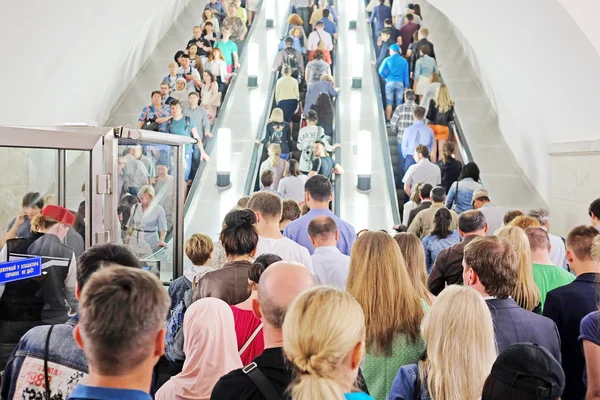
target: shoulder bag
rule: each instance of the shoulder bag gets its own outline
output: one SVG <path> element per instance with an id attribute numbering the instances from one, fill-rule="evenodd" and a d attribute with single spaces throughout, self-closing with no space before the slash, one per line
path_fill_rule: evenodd
<path id="1" fill-rule="evenodd" d="M 255 362 L 253 362 L 241 370 L 252 380 L 266 400 L 281 400 L 281 396 L 277 392 L 272 384 L 260 370 Z"/>
<path id="2" fill-rule="evenodd" d="M 43 358 L 44 366 L 44 372 L 45 394 L 45 399 L 51 399 L 50 378 L 48 372 L 49 347 L 49 345 L 52 331 L 55 325 L 50 325 L 46 338 L 44 352 L 44 360 Z"/>
<path id="3" fill-rule="evenodd" d="M 240 357 L 247 349 L 254 340 L 258 334 L 259 334 L 263 327 L 263 323 L 261 322 L 248 339 L 239 351 L 238 353 Z"/>

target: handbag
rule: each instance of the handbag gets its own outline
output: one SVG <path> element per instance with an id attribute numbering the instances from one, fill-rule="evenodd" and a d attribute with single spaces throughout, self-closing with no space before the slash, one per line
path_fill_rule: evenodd
<path id="1" fill-rule="evenodd" d="M 144 124 L 142 128 L 145 130 L 154 131 L 158 132 L 159 130 L 160 125 L 157 121 L 157 117 L 155 115 L 154 117 L 149 119 L 147 118 L 145 119 Z"/>

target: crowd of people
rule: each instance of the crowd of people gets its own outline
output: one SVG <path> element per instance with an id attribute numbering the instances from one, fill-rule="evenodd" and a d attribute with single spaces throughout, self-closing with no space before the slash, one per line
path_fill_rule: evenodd
<path id="1" fill-rule="evenodd" d="M 559 245 L 548 232 L 549 218 L 547 210 L 509 210 L 490 205 L 481 188 L 473 193 L 474 208 L 457 213 L 448 208 L 443 186 L 420 185 L 421 204 L 412 220 L 426 225 L 424 232 L 402 232 L 393 236 L 384 231 L 359 231 L 329 211 L 333 185 L 325 175 L 307 178 L 303 192 L 306 209 L 301 211 L 297 202 L 263 191 L 241 199 L 224 219 L 218 241 L 198 232 L 186 242 L 185 252 L 194 265 L 165 289 L 155 275 L 141 269 L 140 259 L 124 245 L 108 244 L 91 247 L 76 258 L 71 248 L 61 243 L 76 221 L 74 215 L 61 206 L 39 204 L 31 195 L 24 199 L 23 218 L 29 220 L 28 237 L 6 238 L 4 252 L 70 258 L 70 264 L 48 266 L 43 279 L 32 278 L 0 285 L 0 332 L 4 359 L 0 398 L 141 399 L 415 399 L 593 399 L 600 387 L 600 310 L 600 198 L 589 206 L 591 225 L 574 227 Z"/>
<path id="2" fill-rule="evenodd" d="M 165 237 L 172 223 L 158 194 L 173 181 L 164 148 L 127 147 L 119 158 L 119 185 L 125 245 L 107 244 L 75 249 L 86 233 L 80 229 L 85 203 L 74 213 L 33 192 L 23 197 L 22 210 L 9 225 L 2 241 L 1 261 L 11 261 L 16 256 L 41 256 L 45 265 L 43 275 L 0 285 L 0 399 L 278 399 L 473 400 L 600 399 L 600 198 L 589 205 L 590 224 L 572 227 L 565 239 L 549 233 L 551 218 L 546 209 L 514 210 L 494 204 L 474 162 L 463 165 L 453 157 L 454 143 L 443 139 L 422 121 L 451 121 L 452 105 L 443 83 L 423 83 L 428 71 L 434 71 L 432 45 L 412 61 L 415 91 L 403 82 L 390 80 L 389 91 L 394 101 L 407 100 L 390 111 L 393 127 L 403 126 L 398 146 L 404 156 L 404 189 L 411 199 L 403 207 L 403 224 L 395 227 L 397 234 L 356 229 L 329 210 L 333 195 L 331 173 L 344 171 L 327 160 L 333 148 L 327 122 L 318 123 L 335 90 L 331 75 L 313 80 L 321 67 L 308 68 L 310 62 L 327 60 L 322 50 L 334 51 L 337 12 L 327 1 L 294 0 L 288 36 L 283 39 L 277 65 L 282 74 L 267 131 L 268 157 L 261 167 L 261 190 L 240 200 L 224 218 L 217 241 L 198 231 L 185 242 L 185 253 L 193 265 L 166 290 L 155 275 L 143 269 L 140 260 L 147 251 L 166 246 Z M 379 0 L 369 5 L 376 33 L 387 43 L 392 27 L 400 32 L 380 67 L 387 79 L 398 72 L 397 66 L 412 59 L 417 41 L 411 42 L 412 33 L 425 34 L 419 4 L 402 7 Z M 227 38 L 224 47 L 211 47 L 212 63 L 235 40 L 243 38 L 258 2 L 224 4 L 209 0 L 201 35 Z M 175 86 L 172 96 L 187 90 L 190 106 L 198 104 L 198 79 L 192 71 L 181 81 L 175 65 L 163 84 Z M 301 122 L 298 137 L 294 138 L 294 120 L 305 81 L 314 101 Z M 153 121 L 169 128 L 180 120 L 183 97 L 170 103 L 172 118 Z M 190 59 L 203 63 L 198 49 L 177 56 L 186 70 Z M 415 104 L 438 84 L 428 109 Z M 233 25 L 239 33 L 238 39 L 226 36 Z M 321 35 L 325 32 L 331 36 L 331 49 Z M 445 118 L 430 120 L 431 110 Z M 303 47 L 314 41 L 319 37 L 314 50 Z"/>

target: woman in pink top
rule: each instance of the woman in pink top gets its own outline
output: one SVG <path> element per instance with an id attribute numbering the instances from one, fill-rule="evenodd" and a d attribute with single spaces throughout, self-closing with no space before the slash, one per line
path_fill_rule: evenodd
<path id="1" fill-rule="evenodd" d="M 249 298 L 243 302 L 236 305 L 231 306 L 234 318 L 238 349 L 243 365 L 247 365 L 251 363 L 253 359 L 262 353 L 264 349 L 264 343 L 261 320 L 255 316 L 252 310 L 252 301 L 257 298 L 258 285 L 260 277 L 267 267 L 274 263 L 283 260 L 279 256 L 268 253 L 258 256 L 250 268 L 248 274 L 249 277 L 248 282 L 251 288 L 251 293 Z"/>

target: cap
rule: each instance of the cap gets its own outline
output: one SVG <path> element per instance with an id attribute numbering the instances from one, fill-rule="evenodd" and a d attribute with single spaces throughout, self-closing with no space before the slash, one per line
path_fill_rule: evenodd
<path id="1" fill-rule="evenodd" d="M 397 44 L 393 44 L 388 48 L 391 50 L 397 53 L 400 53 L 400 48 Z"/>
<path id="2" fill-rule="evenodd" d="M 492 368 L 490 378 L 523 392 L 528 393 L 539 399 L 558 399 L 563 393 L 565 382 L 565 376 L 561 365 L 547 349 L 536 344 L 530 343 L 519 343 L 510 346 L 499 355 Z"/>
<path id="3" fill-rule="evenodd" d="M 485 197 L 489 198 L 489 194 L 487 190 L 483 189 L 478 189 L 473 192 L 472 199 L 471 203 L 475 202 L 474 201 L 479 199 Z"/>
<path id="4" fill-rule="evenodd" d="M 48 205 L 42 209 L 42 215 L 52 218 L 70 227 L 72 227 L 75 221 L 75 217 L 70 211 L 63 207 L 55 205 Z"/>

